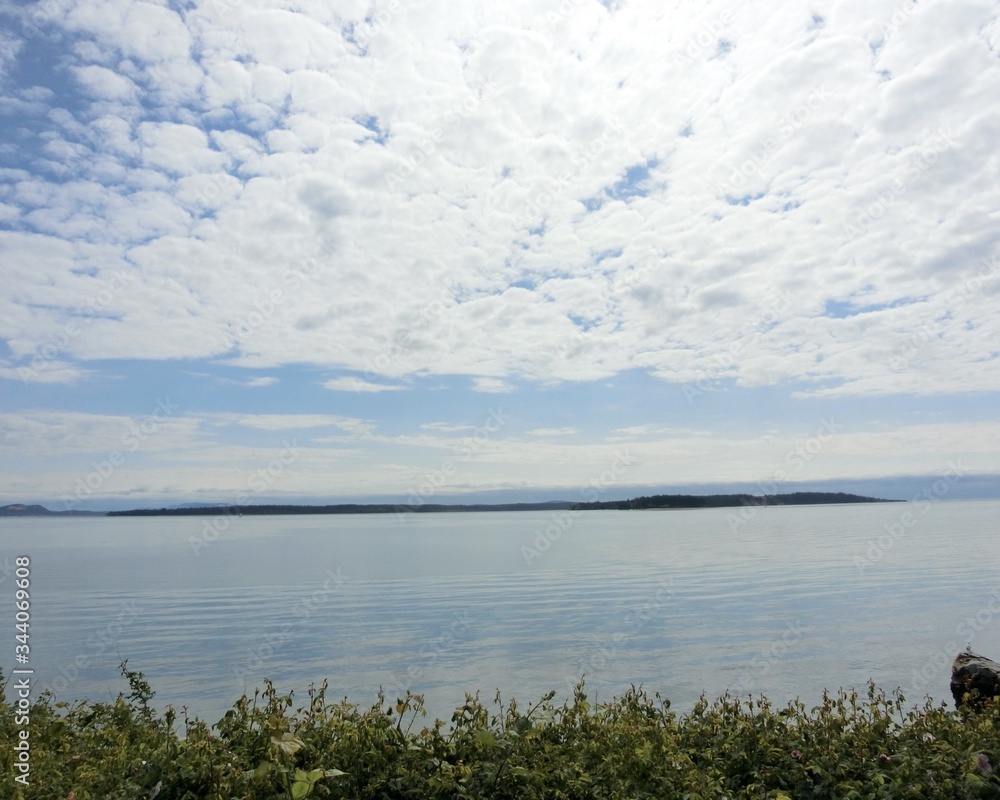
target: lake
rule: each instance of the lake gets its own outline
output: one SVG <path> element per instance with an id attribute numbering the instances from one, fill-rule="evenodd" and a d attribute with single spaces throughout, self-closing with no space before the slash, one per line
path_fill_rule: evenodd
<path id="1" fill-rule="evenodd" d="M 590 698 L 605 701 L 636 683 L 668 697 L 679 712 L 689 710 L 702 691 L 712 698 L 727 690 L 818 703 L 823 688 L 865 687 L 869 678 L 888 691 L 900 686 L 913 703 L 927 693 L 952 705 L 948 685 L 951 658 L 968 643 L 986 656 L 1000 657 L 999 501 L 921 503 L 695 510 L 465 513 L 394 515 L 4 519 L 0 524 L 0 602 L 10 621 L 0 643 L 0 663 L 9 677 L 14 653 L 13 559 L 23 554 L 32 558 L 31 659 L 36 687 L 49 686 L 60 700 L 110 700 L 127 687 L 117 670 L 120 658 L 147 675 L 160 708 L 169 703 L 213 722 L 266 676 L 303 699 L 309 683 L 329 679 L 328 697 L 369 705 L 381 685 L 392 698 L 409 688 L 425 695 L 431 714 L 447 719 L 468 691 L 531 702 L 552 688 L 563 698 L 584 673 Z"/>

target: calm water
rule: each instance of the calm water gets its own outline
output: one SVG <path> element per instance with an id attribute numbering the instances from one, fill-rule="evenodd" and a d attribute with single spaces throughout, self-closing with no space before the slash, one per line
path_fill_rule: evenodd
<path id="1" fill-rule="evenodd" d="M 900 685 L 914 702 L 926 694 L 947 701 L 950 659 L 969 641 L 983 654 L 1000 657 L 999 501 L 755 509 L 744 525 L 737 510 L 590 512 L 562 518 L 563 533 L 550 513 L 436 514 L 408 516 L 241 517 L 221 533 L 205 537 L 207 518 L 20 519 L 0 521 L 0 566 L 25 553 L 32 558 L 31 656 L 38 686 L 50 686 L 60 699 L 110 699 L 126 687 L 116 668 L 121 657 L 148 676 L 161 707 L 169 702 L 213 722 L 266 675 L 301 698 L 309 683 L 329 679 L 330 696 L 368 705 L 382 685 L 393 697 L 407 687 L 425 695 L 432 714 L 448 719 L 467 691 L 531 701 L 552 688 L 562 697 L 584 672 L 591 696 L 606 700 L 635 683 L 668 696 L 678 710 L 688 710 L 702 691 L 713 697 L 728 689 L 815 703 L 824 687 L 863 687 L 870 678 L 888 691 Z M 0 572 L 0 605 L 10 622 L 0 641 L 0 663 L 9 676 L 15 645 L 12 579 Z"/>

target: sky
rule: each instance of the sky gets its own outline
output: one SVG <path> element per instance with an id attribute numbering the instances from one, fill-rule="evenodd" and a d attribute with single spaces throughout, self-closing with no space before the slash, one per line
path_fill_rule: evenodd
<path id="1" fill-rule="evenodd" d="M 1000 3 L 962 0 L 823 1 L 539 0 L 507 2 L 232 0 L 141 2 L 45 0 L 0 9 L 0 502 L 40 502 L 56 510 L 180 504 L 389 500 L 410 505 L 467 500 L 610 499 L 634 494 L 734 487 L 765 494 L 807 488 L 877 491 L 904 499 L 945 486 L 937 500 L 1000 494 Z"/>

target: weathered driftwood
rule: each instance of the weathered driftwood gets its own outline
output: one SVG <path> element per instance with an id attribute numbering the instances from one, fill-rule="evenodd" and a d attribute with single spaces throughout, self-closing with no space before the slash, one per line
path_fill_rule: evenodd
<path id="1" fill-rule="evenodd" d="M 982 705 L 984 699 L 1000 696 L 1000 663 L 967 651 L 958 654 L 953 663 L 950 686 L 957 708 L 968 707 L 974 708 Z M 966 694 L 975 693 L 972 697 L 966 697 Z"/>

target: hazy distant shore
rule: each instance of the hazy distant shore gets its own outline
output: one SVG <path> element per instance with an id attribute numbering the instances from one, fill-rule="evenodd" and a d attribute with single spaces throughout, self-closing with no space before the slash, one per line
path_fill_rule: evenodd
<path id="1" fill-rule="evenodd" d="M 342 504 L 320 505 L 280 504 L 206 506 L 174 508 L 138 509 L 108 512 L 107 516 L 213 516 L 223 514 L 252 515 L 392 514 L 580 510 L 642 510 L 714 508 L 755 506 L 809 505 L 900 502 L 845 493 L 797 492 L 771 495 L 725 494 L 701 496 L 693 495 L 657 495 L 638 497 L 626 500 L 585 502 L 557 501 L 533 503 L 477 504 Z"/>

